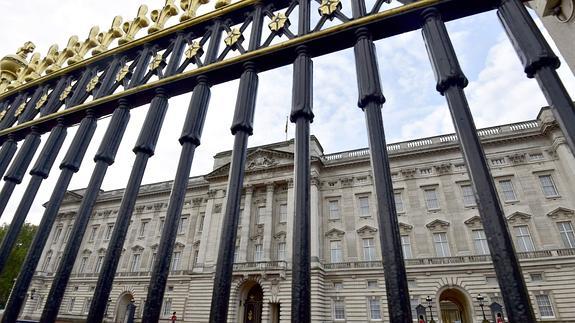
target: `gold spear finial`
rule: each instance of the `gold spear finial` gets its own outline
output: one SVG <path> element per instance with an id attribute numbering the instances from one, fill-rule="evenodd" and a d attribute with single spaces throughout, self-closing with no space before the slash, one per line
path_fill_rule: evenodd
<path id="1" fill-rule="evenodd" d="M 78 37 L 74 35 L 74 36 L 70 37 L 66 48 L 61 51 L 57 56 L 54 61 L 52 65 L 51 65 L 46 69 L 46 73 L 49 74 L 61 69 L 63 64 L 71 57 L 75 55 L 75 51 L 74 49 L 78 43 Z"/>
<path id="2" fill-rule="evenodd" d="M 97 38 L 99 45 L 92 52 L 93 56 L 100 54 L 108 50 L 109 47 L 113 40 L 122 37 L 124 33 L 122 29 L 122 24 L 123 20 L 121 16 L 116 16 L 113 21 L 110 29 L 106 32 L 102 32 L 98 34 Z"/>
<path id="3" fill-rule="evenodd" d="M 90 30 L 88 38 L 82 43 L 77 43 L 74 47 L 74 56 L 68 59 L 68 66 L 79 62 L 83 60 L 85 55 L 93 48 L 98 47 L 98 39 L 97 39 L 99 32 L 99 26 L 93 26 Z"/>
<path id="4" fill-rule="evenodd" d="M 27 67 L 29 63 L 27 59 L 28 55 L 34 51 L 35 47 L 33 43 L 28 41 L 21 47 L 17 50 L 16 55 L 8 55 L 0 60 L 0 93 L 16 87 L 21 84 L 21 79 L 22 71 Z"/>
<path id="5" fill-rule="evenodd" d="M 58 45 L 54 44 L 49 49 L 47 54 L 45 58 L 41 60 L 39 53 L 35 53 L 32 58 L 26 69 L 24 79 L 25 82 L 29 82 L 40 77 L 46 70 L 50 65 L 54 64 L 58 56 Z"/>
<path id="6" fill-rule="evenodd" d="M 219 9 L 230 4 L 231 4 L 231 0 L 217 0 L 216 5 L 215 3 L 215 8 L 218 9 Z"/>
<path id="7" fill-rule="evenodd" d="M 166 0 L 165 5 L 161 10 L 153 10 L 151 13 L 151 20 L 155 23 L 148 29 L 148 33 L 150 34 L 164 29 L 165 23 L 172 17 L 178 15 L 179 11 L 177 7 L 174 3 L 175 0 Z"/>
<path id="8" fill-rule="evenodd" d="M 33 43 L 29 41 L 25 42 L 23 46 L 19 48 L 16 54 L 21 58 L 24 60 L 28 60 L 27 59 L 28 54 L 33 53 L 35 49 L 35 47 L 34 43 Z"/>
<path id="9" fill-rule="evenodd" d="M 183 13 L 180 17 L 180 21 L 185 21 L 193 18 L 196 17 L 198 8 L 202 5 L 209 3 L 209 0 L 180 0 L 180 6 L 184 12 Z"/>
<path id="10" fill-rule="evenodd" d="M 138 13 L 136 18 L 130 22 L 126 22 L 122 25 L 125 35 L 117 42 L 121 45 L 133 41 L 136 34 L 143 28 L 149 26 L 149 20 L 146 16 L 149 8 L 145 5 L 141 5 L 139 8 Z"/>

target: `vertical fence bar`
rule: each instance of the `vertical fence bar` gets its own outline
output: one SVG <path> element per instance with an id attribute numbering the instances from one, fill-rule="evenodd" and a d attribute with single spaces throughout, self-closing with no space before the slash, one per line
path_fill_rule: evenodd
<path id="1" fill-rule="evenodd" d="M 371 165 L 373 170 L 375 195 L 377 202 L 377 213 L 386 289 L 389 317 L 390 322 L 399 323 L 412 323 L 410 303 L 405 265 L 403 258 L 401 241 L 394 198 L 391 175 L 381 111 L 385 98 L 382 93 L 375 46 L 369 32 L 366 28 L 359 28 L 356 33 L 357 40 L 354 49 L 359 96 L 358 106 L 365 112 L 369 141 Z M 352 10 L 354 18 L 358 18 L 366 14 L 365 4 L 363 0 L 352 0 Z"/>
<path id="2" fill-rule="evenodd" d="M 530 78 L 535 77 L 541 89 L 545 96 L 573 154 L 575 154 L 575 105 L 558 76 L 556 70 L 560 64 L 560 60 L 554 53 L 529 14 L 521 0 L 500 0 L 497 14 L 522 63 L 526 74 Z"/>
<path id="3" fill-rule="evenodd" d="M 296 125 L 294 167 L 294 214 L 292 263 L 291 322 L 311 322 L 311 227 L 310 190 L 310 155 L 309 151 L 310 125 L 314 118 L 313 109 L 313 62 L 306 46 L 301 46 L 296 49 L 297 56 L 293 65 L 293 80 L 292 107 L 289 120 Z M 301 0 L 299 4 L 298 34 L 302 36 L 310 32 L 311 14 L 310 0 Z"/>
<path id="4" fill-rule="evenodd" d="M 438 9 L 432 8 L 424 11 L 423 16 L 424 21 L 422 33 L 437 81 L 437 91 L 445 96 L 449 107 L 469 174 L 477 197 L 478 208 L 486 235 L 492 259 L 509 317 L 510 322 L 535 322 L 535 318 L 530 305 L 529 297 L 518 260 L 514 250 L 513 243 L 506 223 L 506 219 L 499 200 L 470 110 L 463 89 L 467 86 L 468 82 L 460 66 L 448 34 Z"/>
<path id="5" fill-rule="evenodd" d="M 117 215 L 113 233 L 108 244 L 108 248 L 96 286 L 87 320 L 89 322 L 101 322 L 104 318 L 107 304 L 124 243 L 140 187 L 149 157 L 153 157 L 168 106 L 168 98 L 163 88 L 158 88 L 152 101 L 138 139 L 133 150 L 136 157 Z M 174 46 L 164 78 L 174 74 L 181 59 L 184 46 L 184 35 L 178 34 L 174 42 Z"/>
<path id="6" fill-rule="evenodd" d="M 179 140 L 182 149 L 171 193 L 162 233 L 149 285 L 142 319 L 142 323 L 155 323 L 159 321 L 160 313 L 171 262 L 173 248 L 177 234 L 177 228 L 184 202 L 195 150 L 200 144 L 201 137 L 211 94 L 208 78 L 202 75 L 197 78 L 198 83 L 194 88 L 181 136 Z M 211 28 L 211 36 L 205 60 L 206 65 L 213 62 L 216 58 L 221 38 L 221 22 L 216 20 Z"/>
<path id="7" fill-rule="evenodd" d="M 0 177 L 3 176 L 17 150 L 17 143 L 12 134 L 10 134 L 7 140 L 2 144 L 2 148 L 0 150 Z"/>
<path id="8" fill-rule="evenodd" d="M 228 179 L 225 214 L 223 218 L 221 235 L 211 302 L 210 316 L 209 323 L 223 323 L 227 322 L 228 311 L 236 241 L 241 195 L 243 184 L 248 139 L 253 133 L 253 122 L 255 110 L 258 86 L 258 77 L 255 64 L 247 61 L 243 66 L 244 70 L 240 80 L 234 116 L 230 132 L 235 136 Z M 258 49 L 261 40 L 263 19 L 263 9 L 261 4 L 256 4 L 254 9 L 250 40 L 248 51 Z"/>

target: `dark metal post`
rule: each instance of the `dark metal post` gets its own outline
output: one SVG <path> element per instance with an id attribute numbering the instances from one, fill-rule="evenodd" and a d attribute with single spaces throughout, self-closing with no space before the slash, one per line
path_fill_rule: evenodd
<path id="1" fill-rule="evenodd" d="M 541 89 L 545 96 L 573 154 L 575 154 L 575 106 L 573 102 L 558 76 L 555 70 L 559 67 L 560 63 L 559 59 L 554 53 L 529 14 L 522 1 L 516 0 L 500 0 L 497 14 L 521 61 L 525 72 L 529 78 L 535 77 Z M 510 313 L 514 312 L 508 307 Z"/>
<path id="2" fill-rule="evenodd" d="M 86 117 L 82 120 L 74 138 L 66 155 L 60 166 L 62 170 L 59 177 L 45 211 L 29 251 L 24 262 L 10 298 L 9 299 L 4 313 L 2 319 L 1 323 L 14 323 L 17 319 L 22 306 L 25 300 L 26 294 L 55 220 L 62 201 L 64 197 L 73 174 L 78 171 L 89 144 L 96 128 L 96 119 L 92 112 L 88 109 Z"/>
<path id="3" fill-rule="evenodd" d="M 155 323 L 159 321 L 160 313 L 171 262 L 173 248 L 177 234 L 177 225 L 180 220 L 189 178 L 190 171 L 196 147 L 200 145 L 200 141 L 211 94 L 208 78 L 202 75 L 197 78 L 198 83 L 194 88 L 183 129 L 182 134 L 179 139 L 182 149 L 165 218 L 165 222 L 152 273 L 141 323 Z M 205 64 L 211 63 L 215 60 L 221 38 L 221 22 L 216 21 L 212 27 L 212 34 L 206 55 Z"/>
<path id="4" fill-rule="evenodd" d="M 130 304 L 127 305 L 127 316 L 126 323 L 134 323 L 135 314 L 136 308 L 134 299 L 133 298 L 130 300 Z M 89 320 L 88 320 L 88 322 L 94 322 Z"/>
<path id="5" fill-rule="evenodd" d="M 375 47 L 370 34 L 366 28 L 360 28 L 356 33 L 357 40 L 354 48 L 359 97 L 358 106 L 365 112 L 369 141 L 371 164 L 373 170 L 375 193 L 377 204 L 377 216 L 384 269 L 389 318 L 390 322 L 399 323 L 411 323 L 412 321 L 406 271 L 402 251 L 401 241 L 392 185 L 390 168 L 381 111 L 385 99 L 381 87 Z M 352 5 L 354 19 L 366 14 L 365 4 L 363 0 L 353 0 Z"/>
<path id="6" fill-rule="evenodd" d="M 294 194 L 295 201 L 294 211 L 292 265 L 291 322 L 311 322 L 311 227 L 310 190 L 310 155 L 309 151 L 310 125 L 314 118 L 313 109 L 313 62 L 306 46 L 301 46 L 296 49 L 297 55 L 293 67 L 293 80 L 292 107 L 290 117 L 290 121 L 296 125 L 294 166 Z M 310 22 L 311 6 L 309 0 L 299 1 L 299 27 L 298 34 L 302 36 L 310 32 Z"/>
<path id="7" fill-rule="evenodd" d="M 226 323 L 227 319 L 235 250 L 241 195 L 243 184 L 248 139 L 253 133 L 253 122 L 256 103 L 258 84 L 258 77 L 255 64 L 248 62 L 243 65 L 244 70 L 240 80 L 234 116 L 230 132 L 235 136 L 228 179 L 225 214 L 224 214 L 212 296 L 209 323 Z M 262 7 L 259 3 L 254 9 L 249 49 L 254 50 L 258 48 L 261 39 L 263 18 Z"/>
<path id="8" fill-rule="evenodd" d="M 118 212 L 114 229 L 107 250 L 95 290 L 87 321 L 92 322 L 99 322 L 103 320 L 106 306 L 106 301 L 110 295 L 112 286 L 131 218 L 148 160 L 154 153 L 168 106 L 168 98 L 163 89 L 159 87 L 152 101 L 138 139 L 133 150 L 136 157 Z M 173 75 L 181 58 L 184 44 L 184 36 L 179 34 L 174 43 L 174 48 L 164 77 Z"/>
<path id="9" fill-rule="evenodd" d="M 463 89 L 467 84 L 467 80 L 460 67 L 444 24 L 439 13 L 436 9 L 427 9 L 424 13 L 423 35 L 437 81 L 437 90 L 446 97 L 467 167 L 477 198 L 478 206 L 498 280 L 506 306 L 510 309 L 510 322 L 535 322 L 526 287 L 521 270 L 508 229 L 505 216 L 500 203 L 473 120 Z"/>
<path id="10" fill-rule="evenodd" d="M 7 140 L 2 144 L 2 148 L 0 150 L 0 176 L 3 176 L 17 150 L 17 143 L 14 139 L 13 135 L 9 135 Z"/>

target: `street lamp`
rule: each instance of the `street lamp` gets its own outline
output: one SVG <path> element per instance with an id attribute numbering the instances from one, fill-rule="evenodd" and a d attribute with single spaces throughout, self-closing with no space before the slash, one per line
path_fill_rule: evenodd
<path id="1" fill-rule="evenodd" d="M 432 299 L 429 295 L 428 297 L 427 295 L 426 300 L 428 302 L 428 306 L 430 311 L 430 319 L 429 323 L 435 323 L 434 318 L 433 320 L 432 307 Z"/>
<path id="2" fill-rule="evenodd" d="M 482 323 L 489 323 L 489 322 L 486 318 L 484 310 L 484 297 L 480 294 L 478 294 L 477 298 L 476 298 L 479 303 L 479 305 L 482 311 L 483 319 Z"/>
<path id="3" fill-rule="evenodd" d="M 108 309 L 110 304 L 112 300 L 111 298 L 108 298 L 106 305 L 105 316 L 107 319 L 108 315 Z"/>

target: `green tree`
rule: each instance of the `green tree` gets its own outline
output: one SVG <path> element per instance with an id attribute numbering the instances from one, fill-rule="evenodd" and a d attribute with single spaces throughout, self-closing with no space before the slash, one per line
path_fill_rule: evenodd
<path id="1" fill-rule="evenodd" d="M 0 308 L 4 308 L 9 296 L 14 280 L 18 275 L 22 264 L 27 254 L 37 229 L 37 226 L 32 224 L 26 223 L 22 228 L 17 241 L 11 253 L 7 263 L 3 271 L 0 275 Z M 0 241 L 3 239 L 9 227 L 6 223 L 0 227 Z"/>

